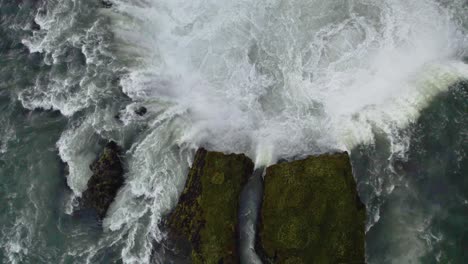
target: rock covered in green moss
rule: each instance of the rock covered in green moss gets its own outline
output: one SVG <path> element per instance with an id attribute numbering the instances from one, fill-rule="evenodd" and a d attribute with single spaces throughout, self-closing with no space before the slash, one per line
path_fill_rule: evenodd
<path id="1" fill-rule="evenodd" d="M 265 185 L 259 231 L 259 249 L 263 254 L 265 263 L 292 263 L 296 264 L 321 263 L 365 263 L 365 221 L 366 215 L 365 208 L 358 196 L 350 162 L 347 152 L 329 155 L 313 156 L 307 159 L 274 165 L 267 168 L 264 180 Z"/>
<path id="2" fill-rule="evenodd" d="M 104 217 L 108 208 L 116 196 L 117 192 L 124 182 L 123 174 L 124 174 L 122 163 L 120 159 L 121 149 L 115 142 L 111 141 L 105 147 L 102 154 L 89 166 L 93 174 L 87 184 L 87 190 L 83 192 L 82 203 L 83 207 L 94 209 L 100 218 Z"/>
<path id="3" fill-rule="evenodd" d="M 233 154 L 227 155 L 217 152 L 211 152 L 200 148 L 196 153 L 192 167 L 189 173 L 185 188 L 175 209 L 168 219 L 168 225 L 173 236 L 180 237 L 188 241 L 191 246 L 191 257 L 192 263 L 238 263 L 237 244 L 237 227 L 239 195 L 243 186 L 253 171 L 254 165 L 252 161 L 244 155 Z"/>

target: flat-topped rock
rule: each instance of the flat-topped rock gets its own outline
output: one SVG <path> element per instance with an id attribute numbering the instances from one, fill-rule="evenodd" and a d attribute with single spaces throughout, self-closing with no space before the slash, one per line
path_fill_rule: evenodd
<path id="1" fill-rule="evenodd" d="M 180 198 L 177 206 L 169 217 L 167 222 L 171 236 L 188 241 L 190 248 L 190 258 L 193 263 L 225 263 L 239 263 L 237 239 L 237 226 L 239 202 L 239 196 L 243 186 L 253 171 L 254 165 L 249 158 L 241 154 L 231 154 L 227 155 L 219 152 L 211 152 L 204 149 L 198 149 L 188 176 L 185 188 Z"/>
<path id="2" fill-rule="evenodd" d="M 350 162 L 347 152 L 329 155 L 313 156 L 301 160 L 278 164 L 268 167 L 264 179 L 265 186 L 259 228 L 259 240 L 257 244 L 265 263 L 292 263 L 296 264 L 323 263 L 365 263 L 365 227 L 366 211 L 358 196 Z"/>

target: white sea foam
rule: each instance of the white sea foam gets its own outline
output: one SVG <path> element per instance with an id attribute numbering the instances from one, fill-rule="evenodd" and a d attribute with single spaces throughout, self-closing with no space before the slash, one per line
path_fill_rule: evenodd
<path id="1" fill-rule="evenodd" d="M 119 193 L 103 223 L 108 235 L 78 254 L 89 254 L 89 263 L 96 252 L 111 244 L 124 243 L 122 255 L 124 263 L 142 263 L 148 261 L 153 239 L 160 240 L 163 236 L 158 228 L 159 221 L 175 204 L 184 182 L 187 168 L 196 147 L 203 146 L 226 152 L 244 152 L 264 166 L 278 159 L 336 150 L 351 150 L 359 144 L 373 144 L 376 131 L 389 139 L 392 155 L 405 156 L 409 140 L 398 132 L 417 118 L 433 97 L 459 78 L 468 76 L 468 66 L 453 60 L 467 45 L 468 39 L 461 33 L 449 10 L 430 0 L 404 1 L 345 0 L 333 1 L 318 0 L 214 1 L 151 0 L 145 1 L 114 0 L 112 9 L 101 12 L 102 17 L 83 30 L 74 30 L 80 18 L 75 15 L 90 13 L 79 1 L 66 1 L 45 15 L 38 15 L 36 22 L 43 28 L 24 43 L 31 51 L 44 53 L 46 63 L 52 67 L 63 62 L 63 53 L 69 46 L 78 49 L 84 56 L 86 67 L 69 71 L 62 76 L 45 76 L 50 82 L 37 81 L 35 87 L 20 94 L 20 99 L 26 108 L 53 108 L 70 117 L 82 109 L 96 108 L 76 124 L 72 124 L 57 144 L 61 157 L 71 167 L 67 182 L 77 196 L 81 194 L 91 173 L 88 167 L 99 151 L 98 138 L 114 139 L 122 143 L 131 127 L 144 123 L 146 127 L 125 155 L 127 169 L 125 186 Z M 96 107 L 104 98 L 113 99 L 115 86 L 99 84 L 102 71 L 118 71 L 120 66 L 103 57 L 114 57 L 126 65 L 126 75 L 119 81 L 123 91 L 135 102 L 120 110 L 121 123 L 117 123 L 113 115 L 115 109 Z M 112 55 L 102 25 L 107 17 L 111 20 L 115 41 Z M 134 107 L 141 104 L 149 109 L 143 118 L 134 114 Z M 387 190 L 380 179 L 374 185 L 377 195 Z M 378 222 L 378 213 L 373 219 Z"/>
<path id="2" fill-rule="evenodd" d="M 27 189 L 27 192 L 29 197 L 29 201 L 33 206 L 26 208 L 22 208 L 15 212 L 17 215 L 13 223 L 0 227 L 0 232 L 3 238 L 0 242 L 0 246 L 6 255 L 5 258 L 10 263 L 24 263 L 27 259 L 29 255 L 31 246 L 33 245 L 36 234 L 36 224 L 38 221 L 38 213 L 39 211 L 37 205 L 33 196 L 35 185 L 33 182 Z M 7 210 L 11 210 L 13 207 L 12 201 L 16 195 L 9 197 L 5 200 Z"/>
<path id="3" fill-rule="evenodd" d="M 241 3 L 161 1 L 148 6 L 123 3 L 117 6 L 128 21 L 128 16 L 134 18 L 130 24 L 138 29 L 130 33 L 117 22 L 115 30 L 125 43 L 125 48 L 137 46 L 144 51 L 143 66 L 122 82 L 124 91 L 133 98 L 161 98 L 186 109 L 193 123 L 185 140 L 199 144 L 209 144 L 220 150 L 242 152 L 255 156 L 257 141 L 267 141 L 275 147 L 275 156 L 291 156 L 300 153 L 321 152 L 336 148 L 349 149 L 362 142 L 373 142 L 372 128 L 378 126 L 391 135 L 393 129 L 401 127 L 414 120 L 433 95 L 461 76 L 466 76 L 466 67 L 446 61 L 465 43 L 456 37 L 456 27 L 450 21 L 446 12 L 430 1 L 411 3 L 392 1 L 382 4 L 365 1 L 345 1 L 337 3 L 325 3 L 321 1 L 294 1 L 288 4 L 280 1 L 261 3 L 246 1 Z"/>
<path id="4" fill-rule="evenodd" d="M 42 53 L 44 63 L 50 67 L 50 71 L 39 73 L 35 83 L 31 88 L 21 91 L 18 96 L 24 107 L 30 109 L 50 109 L 59 110 L 64 116 L 71 116 L 81 110 L 95 105 L 113 94 L 108 91 L 114 89 L 108 84 L 102 84 L 107 73 L 115 71 L 119 66 L 114 63 L 112 55 L 109 51 L 109 35 L 105 28 L 106 19 L 93 17 L 91 8 L 87 2 L 67 0 L 58 2 L 50 1 L 43 4 L 47 12 L 38 12 L 34 21 L 42 28 L 34 32 L 32 36 L 24 38 L 22 42 L 32 53 L 37 52 Z"/>
<path id="5" fill-rule="evenodd" d="M 14 128 L 8 123 L 10 122 L 4 122 L 3 126 L 0 129 L 0 134 L 1 132 L 0 139 L 0 154 L 3 154 L 7 152 L 8 150 L 8 143 L 16 137 Z"/>
<path id="6" fill-rule="evenodd" d="M 28 221 L 23 218 L 18 218 L 15 223 L 13 227 L 8 230 L 2 229 L 2 236 L 8 239 L 0 243 L 0 245 L 5 251 L 7 259 L 11 263 L 21 263 L 24 259 L 28 252 L 27 244 L 30 244 L 31 236 L 31 228 Z"/>
<path id="7" fill-rule="evenodd" d="M 130 152 L 129 182 L 119 195 L 111 217 L 106 220 L 111 229 L 121 228 L 148 213 L 156 220 L 146 227 L 155 230 L 157 221 L 173 204 L 184 176 L 178 164 L 191 156 L 175 156 L 171 150 L 180 146 L 206 146 L 220 151 L 246 153 L 260 163 L 270 164 L 280 157 L 290 157 L 336 150 L 351 150 L 359 144 L 373 144 L 376 130 L 389 139 L 392 155 L 405 156 L 409 140 L 398 132 L 416 119 L 421 111 L 436 94 L 445 90 L 458 79 L 468 77 L 468 66 L 451 59 L 467 46 L 467 40 L 458 30 L 448 11 L 432 1 L 421 0 L 415 1 L 392 0 L 383 2 L 370 0 L 354 1 L 225 1 L 153 1 L 139 2 L 118 0 L 114 3 L 113 28 L 122 58 L 134 57 L 136 63 L 121 83 L 124 92 L 132 98 L 158 108 L 160 113 L 151 123 L 153 131 Z M 124 254 L 129 263 L 133 261 L 130 247 L 138 248 L 131 240 Z M 376 190 L 388 190 L 381 181 Z M 172 122 L 181 117 L 185 122 Z M 378 222 L 379 214 L 372 218 Z"/>

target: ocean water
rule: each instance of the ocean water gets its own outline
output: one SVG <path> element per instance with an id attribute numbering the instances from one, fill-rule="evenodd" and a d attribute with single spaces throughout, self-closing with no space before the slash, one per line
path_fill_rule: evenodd
<path id="1" fill-rule="evenodd" d="M 165 234 L 157 225 L 175 204 L 184 184 L 187 171 L 195 150 L 200 146 L 220 151 L 246 153 L 261 167 L 282 159 L 291 159 L 330 151 L 347 150 L 351 155 L 359 192 L 368 209 L 366 254 L 369 263 L 464 263 L 468 261 L 468 171 L 467 150 L 468 4 L 465 0 L 388 0 L 291 0 L 239 1 L 113 0 L 109 9 L 96 0 L 0 0 L 0 198 L 0 263 L 170 263 L 152 250 L 164 240 Z M 72 214 L 91 174 L 88 167 L 108 140 L 116 140 L 125 150 L 125 184 L 101 224 L 89 216 Z M 149 110 L 143 117 L 134 113 L 141 105 Z"/>

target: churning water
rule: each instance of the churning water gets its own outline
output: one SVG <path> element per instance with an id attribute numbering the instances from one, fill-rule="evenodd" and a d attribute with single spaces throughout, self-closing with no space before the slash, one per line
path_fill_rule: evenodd
<path id="1" fill-rule="evenodd" d="M 468 210 L 466 140 L 467 84 L 459 82 L 468 78 L 468 65 L 462 61 L 468 54 L 468 3 L 464 0 L 332 0 L 241 0 L 237 1 L 213 0 L 113 0 L 110 9 L 95 0 L 28 0 L 16 1 L 0 0 L 0 130 L 1 222 L 0 260 L 15 263 L 106 263 L 117 260 L 128 263 L 168 262 L 152 254 L 154 245 L 164 240 L 164 231 L 158 228 L 159 221 L 173 208 L 183 187 L 187 170 L 195 149 L 201 145 L 218 151 L 247 153 L 260 166 L 291 158 L 337 150 L 350 150 L 361 196 L 368 207 L 367 255 L 370 263 L 461 263 L 468 258 L 463 252 L 468 244 Z M 104 231 L 89 218 L 78 219 L 70 215 L 92 172 L 87 168 L 107 140 L 116 140 L 125 150 L 126 182 L 102 223 Z M 143 117 L 134 113 L 141 105 L 149 110 Z M 428 152 L 441 156 L 435 168 Z M 68 172 L 61 171 L 60 159 L 68 164 Z M 446 142 L 436 149 L 430 142 Z M 457 144 L 448 144 L 457 137 Z M 439 193 L 436 200 L 430 193 Z"/>

